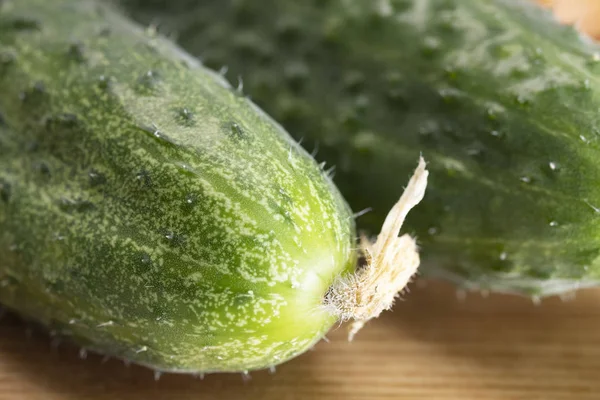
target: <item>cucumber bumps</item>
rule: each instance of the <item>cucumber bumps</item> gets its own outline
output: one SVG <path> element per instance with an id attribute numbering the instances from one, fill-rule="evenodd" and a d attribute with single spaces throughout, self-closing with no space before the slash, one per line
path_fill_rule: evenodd
<path id="1" fill-rule="evenodd" d="M 330 289 L 337 280 L 353 275 L 357 260 L 353 217 L 350 210 L 322 169 L 271 119 L 216 74 L 205 69 L 171 43 L 142 30 L 103 5 L 88 0 L 14 0 L 0 4 L 0 302 L 62 334 L 68 335 L 87 348 L 166 371 L 197 372 L 248 370 L 273 366 L 307 350 L 340 318 L 350 317 L 338 310 Z"/>
<path id="2" fill-rule="evenodd" d="M 169 2 L 153 0 L 154 8 L 136 6 L 137 0 L 120 0 L 135 17 L 176 33 L 180 44 L 214 68 L 227 64 L 231 78 L 243 77 L 244 91 L 310 149 L 318 146 L 318 157 L 336 166 L 335 182 L 354 210 L 372 207 L 372 211 L 357 219 L 358 227 L 375 232 L 396 197 L 396 182 L 413 168 L 410 161 L 421 152 L 429 160 L 432 177 L 424 203 L 406 221 L 422 243 L 424 275 L 445 277 L 466 287 L 541 296 L 597 284 L 600 277 L 600 118 L 600 48 L 570 28 L 560 26 L 550 15 L 528 1 L 502 0 L 336 0 L 325 1 L 267 0 L 202 1 L 194 7 L 184 0 Z"/>

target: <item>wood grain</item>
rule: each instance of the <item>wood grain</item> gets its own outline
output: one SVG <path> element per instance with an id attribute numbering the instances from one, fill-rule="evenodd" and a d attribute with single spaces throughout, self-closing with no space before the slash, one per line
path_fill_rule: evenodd
<path id="1" fill-rule="evenodd" d="M 25 325 L 9 314 L 0 324 L 0 399 L 53 400 L 159 400 L 242 399 L 259 400 L 338 399 L 416 399 L 465 400 L 472 399 L 575 400 L 600 399 L 600 290 L 581 291 L 570 302 L 552 297 L 535 306 L 529 299 L 510 296 L 470 294 L 462 301 L 457 298 L 455 290 L 446 284 L 430 283 L 424 288 L 415 288 L 394 310 L 369 324 L 351 344 L 346 341 L 344 327 L 330 333 L 330 343 L 322 342 L 312 351 L 279 367 L 274 375 L 264 371 L 252 373 L 248 382 L 238 374 L 213 374 L 199 380 L 188 376 L 164 375 L 156 382 L 151 371 L 137 366 L 126 367 L 117 359 L 102 363 L 102 357 L 93 354 L 81 360 L 75 348 L 64 344 L 53 351 L 50 338 L 38 333 L 28 338 Z"/>

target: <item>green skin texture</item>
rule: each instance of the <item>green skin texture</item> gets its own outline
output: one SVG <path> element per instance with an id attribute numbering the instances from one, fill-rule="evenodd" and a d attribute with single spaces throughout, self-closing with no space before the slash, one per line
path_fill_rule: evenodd
<path id="1" fill-rule="evenodd" d="M 422 257 L 421 273 L 446 278 L 467 288 L 542 296 L 597 284 L 600 274 L 600 187 L 600 114 L 599 47 L 582 38 L 571 28 L 560 26 L 550 15 L 527 1 L 501 0 L 358 0 L 302 1 L 290 0 L 218 0 L 198 2 L 154 0 L 142 7 L 137 0 L 121 0 L 121 7 L 143 23 L 156 23 L 167 34 L 174 32 L 180 45 L 213 68 L 228 65 L 228 77 L 242 76 L 246 93 L 310 150 L 319 147 L 318 157 L 336 166 L 335 182 L 354 210 L 373 209 L 357 220 L 358 228 L 375 234 L 401 191 L 403 182 L 413 169 L 414 160 L 422 152 L 431 174 L 424 202 L 408 216 L 407 225 L 420 241 Z"/>
<path id="2" fill-rule="evenodd" d="M 332 183 L 315 161 L 277 124 L 217 74 L 205 69 L 167 40 L 153 36 L 109 9 L 87 0 L 18 0 L 1 3 L 0 17 L 0 302 L 93 350 L 165 371 L 182 372 L 245 371 L 276 365 L 311 348 L 338 319 L 322 306 L 323 297 L 336 277 L 353 271 L 356 263 L 354 223 L 351 212 Z"/>

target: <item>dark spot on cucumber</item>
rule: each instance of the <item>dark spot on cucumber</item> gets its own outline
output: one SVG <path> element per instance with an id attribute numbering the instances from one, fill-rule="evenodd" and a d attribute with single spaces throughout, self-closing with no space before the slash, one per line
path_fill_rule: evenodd
<path id="1" fill-rule="evenodd" d="M 158 54 L 158 49 L 156 45 L 154 43 L 150 42 L 147 42 L 142 45 L 146 48 L 145 49 L 152 53 L 157 54 Z M 151 37 L 154 37 L 153 34 L 151 34 Z"/>
<path id="2" fill-rule="evenodd" d="M 507 135 L 506 136 L 506 132 L 499 130 L 493 130 L 489 131 L 489 136 L 496 139 L 501 140 L 505 139 Z"/>
<path id="3" fill-rule="evenodd" d="M 101 75 L 98 79 L 98 87 L 103 90 L 108 90 L 111 88 L 112 82 L 111 78 L 104 75 Z"/>
<path id="4" fill-rule="evenodd" d="M 592 90 L 591 89 L 591 84 L 589 79 L 586 79 L 582 80 L 580 84 L 581 84 L 581 88 L 586 91 Z"/>
<path id="5" fill-rule="evenodd" d="M 594 55 L 586 62 L 586 66 L 591 69 L 593 73 L 597 74 L 600 70 L 600 58 L 598 55 Z"/>
<path id="6" fill-rule="evenodd" d="M 460 28 L 455 20 L 453 15 L 442 15 L 442 18 L 440 18 L 436 21 L 435 28 L 441 36 L 453 35 L 460 31 Z"/>
<path id="7" fill-rule="evenodd" d="M 46 117 L 44 127 L 45 125 L 45 131 L 49 134 L 40 136 L 40 145 L 58 158 L 63 159 L 81 154 L 81 151 L 73 144 L 78 140 L 82 140 L 84 137 L 85 128 L 82 123 L 76 115 L 71 113 L 58 113 Z"/>
<path id="8" fill-rule="evenodd" d="M 203 189 L 199 188 L 195 192 L 191 192 L 186 194 L 182 202 L 181 210 L 187 213 L 189 213 L 193 210 L 200 204 L 202 203 L 203 195 L 204 197 Z"/>
<path id="9" fill-rule="evenodd" d="M 187 239 L 186 235 L 176 233 L 176 232 L 170 230 L 164 229 L 163 228 L 160 232 L 166 242 L 167 243 L 172 247 L 184 247 L 187 241 Z"/>
<path id="10" fill-rule="evenodd" d="M 530 101 L 525 95 L 521 94 L 517 95 L 515 95 L 514 100 L 515 104 L 520 107 L 523 108 L 525 108 L 529 106 L 530 105 Z"/>
<path id="11" fill-rule="evenodd" d="M 490 55 L 499 60 L 508 59 L 515 54 L 515 50 L 504 43 L 494 44 L 490 45 L 489 50 Z"/>
<path id="12" fill-rule="evenodd" d="M 2 179 L 0 179 L 0 198 L 4 203 L 8 203 L 11 197 L 12 192 L 12 188 L 11 184 Z"/>
<path id="13" fill-rule="evenodd" d="M 519 180 L 525 184 L 530 184 L 534 183 L 534 178 L 528 175 L 524 175 L 520 177 Z"/>
<path id="14" fill-rule="evenodd" d="M 147 252 L 141 251 L 133 255 L 133 262 L 136 269 L 136 273 L 141 274 L 149 270 L 153 266 L 153 262 L 151 256 Z"/>
<path id="15" fill-rule="evenodd" d="M 198 196 L 195 194 L 191 193 L 186 195 L 183 204 L 183 209 L 188 211 L 194 208 L 198 201 Z"/>
<path id="16" fill-rule="evenodd" d="M 245 0 L 238 0 L 231 3 L 234 16 L 236 23 L 240 26 L 248 26 L 252 24 L 256 19 L 256 12 L 253 8 L 249 1 Z"/>
<path id="17" fill-rule="evenodd" d="M 17 57 L 14 51 L 8 50 L 0 50 L 0 76 L 6 72 L 10 66 L 12 66 L 16 61 Z"/>
<path id="18" fill-rule="evenodd" d="M 180 66 L 186 69 L 189 69 L 194 68 L 195 63 L 190 62 L 190 60 L 180 60 L 179 63 Z"/>
<path id="19" fill-rule="evenodd" d="M 531 63 L 536 64 L 543 63 L 545 58 L 543 49 L 539 47 L 534 47 L 536 48 L 527 48 L 526 51 L 526 55 L 528 59 Z"/>
<path id="20" fill-rule="evenodd" d="M 463 96 L 461 92 L 455 89 L 451 88 L 443 88 L 445 89 L 440 89 L 438 93 L 440 97 L 442 107 L 455 109 L 460 107 L 464 103 L 460 100 L 462 100 Z"/>
<path id="21" fill-rule="evenodd" d="M 38 20 L 28 17 L 20 16 L 12 19 L 9 23 L 9 27 L 15 30 L 22 31 L 41 30 L 41 24 Z"/>
<path id="22" fill-rule="evenodd" d="M 378 10 L 369 10 L 364 16 L 364 22 L 368 27 L 371 33 L 371 34 L 379 32 L 382 32 L 382 28 L 384 28 L 384 24 L 386 19 L 386 15 Z"/>
<path id="23" fill-rule="evenodd" d="M 371 132 L 360 132 L 352 137 L 352 141 L 351 142 L 353 150 L 358 154 L 364 157 L 373 155 L 377 149 L 377 144 L 378 140 L 376 136 Z"/>
<path id="24" fill-rule="evenodd" d="M 278 191 L 281 197 L 281 198 L 286 204 L 291 205 L 294 203 L 293 199 L 283 187 L 279 187 Z"/>
<path id="25" fill-rule="evenodd" d="M 370 103 L 370 101 L 369 97 L 363 94 L 360 94 L 355 97 L 354 102 L 354 106 L 357 113 L 359 113 L 364 114 L 364 113 L 367 109 Z"/>
<path id="26" fill-rule="evenodd" d="M 88 174 L 90 186 L 95 187 L 104 184 L 107 180 L 105 175 L 94 169 L 91 169 Z"/>
<path id="27" fill-rule="evenodd" d="M 278 39 L 283 43 L 289 45 L 294 44 L 298 41 L 301 36 L 302 28 L 302 23 L 296 19 L 287 18 L 285 19 L 281 19 L 276 22 L 275 28 Z"/>
<path id="28" fill-rule="evenodd" d="M 65 288 L 65 284 L 63 280 L 59 279 L 55 279 L 53 280 L 46 280 L 45 285 L 46 291 L 51 293 L 58 294 L 64 292 Z"/>
<path id="29" fill-rule="evenodd" d="M 35 168 L 40 174 L 42 176 L 46 178 L 48 178 L 51 176 L 51 172 L 50 168 L 47 163 L 43 162 L 38 162 L 37 164 L 36 162 Z"/>
<path id="30" fill-rule="evenodd" d="M 80 279 L 85 277 L 84 269 L 80 265 L 74 264 L 76 265 L 69 265 L 66 270 L 69 277 L 76 280 Z"/>
<path id="31" fill-rule="evenodd" d="M 510 76 L 515 79 L 523 79 L 527 77 L 530 72 L 530 68 L 528 64 L 519 64 L 511 69 L 510 72 Z"/>
<path id="32" fill-rule="evenodd" d="M 387 86 L 392 86 L 401 83 L 405 81 L 405 77 L 403 76 L 402 72 L 391 70 L 384 74 L 383 80 Z"/>
<path id="33" fill-rule="evenodd" d="M 486 155 L 484 148 L 478 143 L 476 143 L 466 148 L 466 155 L 480 162 L 484 162 L 485 160 L 485 153 Z"/>
<path id="34" fill-rule="evenodd" d="M 430 36 L 423 39 L 423 44 L 421 50 L 421 54 L 426 58 L 431 59 L 435 57 L 440 51 L 442 47 L 442 44 L 439 39 L 434 37 Z"/>
<path id="35" fill-rule="evenodd" d="M 183 174 L 188 176 L 193 177 L 197 176 L 197 171 L 191 166 L 185 163 L 178 163 L 177 165 L 177 169 Z"/>
<path id="36" fill-rule="evenodd" d="M 462 147 L 466 149 L 468 155 L 470 150 L 477 148 L 482 150 L 486 150 L 486 146 L 481 142 L 477 140 L 473 132 L 464 129 L 458 124 L 454 121 L 443 121 L 440 130 L 441 134 L 445 137 L 451 139 L 455 143 L 462 145 Z"/>
<path id="37" fill-rule="evenodd" d="M 459 69 L 453 66 L 446 66 L 448 67 L 444 68 L 444 72 L 443 72 L 446 79 L 451 82 L 456 81 L 460 78 L 461 74 Z"/>
<path id="38" fill-rule="evenodd" d="M 76 115 L 71 113 L 60 113 L 47 117 L 45 123 L 46 129 L 52 132 L 59 129 L 71 129 L 76 127 L 80 125 L 80 121 Z"/>
<path id="39" fill-rule="evenodd" d="M 150 266 L 152 264 L 152 260 L 149 254 L 144 252 L 140 254 L 139 261 L 142 265 L 146 266 Z"/>
<path id="40" fill-rule="evenodd" d="M 550 268 L 542 269 L 544 268 L 530 268 L 526 273 L 528 277 L 538 279 L 546 280 L 551 278 L 552 276 L 552 272 Z"/>
<path id="41" fill-rule="evenodd" d="M 441 231 L 440 227 L 433 225 L 427 229 L 427 234 L 432 237 L 434 237 L 440 234 L 441 232 Z"/>
<path id="42" fill-rule="evenodd" d="M 249 138 L 247 134 L 243 128 L 237 123 L 233 121 L 230 126 L 228 130 L 226 130 L 226 132 L 231 139 L 238 140 L 248 140 Z"/>
<path id="43" fill-rule="evenodd" d="M 293 219 L 290 211 L 288 207 L 283 205 L 279 204 L 271 199 L 268 202 L 269 208 L 271 208 L 274 214 L 279 215 L 283 218 L 286 223 L 293 225 L 295 225 L 295 221 Z"/>
<path id="44" fill-rule="evenodd" d="M 250 293 L 241 293 L 236 295 L 233 299 L 233 304 L 237 307 L 241 307 L 254 301 L 254 297 L 250 290 Z"/>
<path id="45" fill-rule="evenodd" d="M 359 115 L 358 116 L 354 109 L 350 108 L 346 108 L 341 110 L 338 117 L 343 131 L 351 133 L 356 133 L 360 131 L 364 125 Z"/>
<path id="46" fill-rule="evenodd" d="M 408 110 L 410 107 L 410 92 L 405 88 L 398 86 L 392 87 L 386 90 L 385 95 L 386 99 L 391 106 L 395 109 L 404 110 Z"/>
<path id="47" fill-rule="evenodd" d="M 412 97 L 412 93 L 411 89 L 407 87 L 405 78 L 403 76 L 400 72 L 392 71 L 384 75 L 383 83 L 387 88 L 385 91 L 385 97 L 390 106 L 391 106 L 395 109 L 398 107 L 403 110 L 408 110 L 410 107 Z"/>
<path id="48" fill-rule="evenodd" d="M 498 121 L 501 110 L 496 106 L 491 106 L 486 109 L 485 114 L 486 119 L 491 123 L 495 123 Z"/>
<path id="49" fill-rule="evenodd" d="M 542 165 L 542 168 L 541 168 L 543 172 L 548 178 L 552 179 L 556 179 L 560 175 L 561 169 L 561 165 L 555 161 L 551 161 L 546 164 Z"/>
<path id="50" fill-rule="evenodd" d="M 136 174 L 136 180 L 140 183 L 143 188 L 148 189 L 152 187 L 152 179 L 149 172 L 146 170 L 142 170 Z"/>
<path id="51" fill-rule="evenodd" d="M 29 88 L 19 93 L 19 98 L 22 102 L 24 104 L 32 106 L 36 106 L 40 105 L 44 102 L 47 92 L 44 82 L 38 81 Z"/>
<path id="52" fill-rule="evenodd" d="M 491 262 L 489 266 L 492 271 L 498 272 L 502 272 L 506 273 L 512 271 L 514 268 L 514 264 L 507 253 L 507 252 L 503 251 L 495 252 L 496 256 Z M 484 263 L 487 261 L 483 258 L 479 262 Z"/>
<path id="53" fill-rule="evenodd" d="M 26 151 L 29 152 L 33 153 L 38 151 L 40 147 L 40 145 L 38 141 L 32 141 L 26 144 Z"/>
<path id="54" fill-rule="evenodd" d="M 190 127 L 194 126 L 195 124 L 194 114 L 187 108 L 180 108 L 176 109 L 176 119 L 179 124 L 183 126 Z"/>
<path id="55" fill-rule="evenodd" d="M 78 63 L 82 63 L 85 62 L 86 57 L 85 56 L 85 47 L 83 43 L 79 42 L 75 42 L 70 45 L 67 51 L 67 57 L 71 60 Z"/>
<path id="56" fill-rule="evenodd" d="M 342 80 L 343 87 L 347 92 L 351 93 L 356 94 L 363 89 L 366 81 L 364 74 L 362 72 L 353 70 L 355 71 L 350 71 L 345 74 Z"/>
<path id="57" fill-rule="evenodd" d="M 68 213 L 72 213 L 77 212 L 77 213 L 89 211 L 95 208 L 93 203 L 88 200 L 78 199 L 73 199 L 61 198 L 59 201 L 59 206 L 61 210 Z"/>
<path id="58" fill-rule="evenodd" d="M 98 36 L 102 37 L 106 37 L 110 36 L 111 32 L 111 29 L 108 27 L 102 27 L 98 33 Z"/>
<path id="59" fill-rule="evenodd" d="M 309 71 L 308 67 L 305 63 L 299 62 L 292 62 L 285 65 L 284 70 L 284 77 L 289 87 L 295 92 L 300 91 L 307 81 L 309 77 Z"/>
<path id="60" fill-rule="evenodd" d="M 139 77 L 135 85 L 135 89 L 137 93 L 141 95 L 148 96 L 155 95 L 159 90 L 161 83 L 161 78 L 158 72 L 153 70 L 149 70 Z"/>
<path id="61" fill-rule="evenodd" d="M 406 12 L 410 10 L 414 7 L 414 2 L 411 0 L 395 0 L 392 5 L 394 13 L 396 13 L 400 14 Z M 436 6 L 439 2 L 440 1 L 436 1 L 432 6 Z"/>

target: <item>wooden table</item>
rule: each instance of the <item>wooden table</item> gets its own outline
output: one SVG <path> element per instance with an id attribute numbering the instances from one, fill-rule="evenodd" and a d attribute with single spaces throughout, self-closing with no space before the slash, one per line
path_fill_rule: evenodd
<path id="1" fill-rule="evenodd" d="M 247 399 L 254 400 L 343 399 L 420 399 L 577 400 L 600 399 L 600 290 L 580 291 L 575 299 L 564 301 L 559 298 L 546 299 L 536 306 L 531 300 L 511 296 L 468 294 L 465 300 L 458 299 L 455 289 L 443 284 L 430 282 L 425 287 L 413 286 L 412 292 L 391 311 L 368 325 L 351 344 L 347 342 L 343 327 L 329 334 L 329 343 L 322 342 L 312 351 L 279 367 L 274 375 L 266 371 L 252 373 L 248 382 L 239 374 L 208 375 L 202 381 L 188 376 L 164 375 L 155 382 L 152 371 L 139 367 L 127 367 L 114 359 L 102 364 L 102 356 L 90 355 L 84 360 L 79 358 L 77 350 L 65 344 L 53 350 L 49 338 L 36 332 L 28 338 L 25 325 L 10 314 L 0 322 L 0 399 L 47 400 L 163 400 Z"/>

